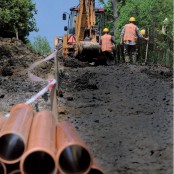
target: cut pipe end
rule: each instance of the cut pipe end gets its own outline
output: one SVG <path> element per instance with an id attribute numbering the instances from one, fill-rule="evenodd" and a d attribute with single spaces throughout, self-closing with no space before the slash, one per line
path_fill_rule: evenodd
<path id="1" fill-rule="evenodd" d="M 25 157 L 21 167 L 24 172 L 24 173 L 31 174 L 51 174 L 55 173 L 56 169 L 56 166 L 54 158 L 49 154 L 47 152 L 41 151 L 36 151 L 31 153 L 30 153 Z"/>
<path id="2" fill-rule="evenodd" d="M 103 172 L 98 169 L 95 169 L 91 168 L 90 172 L 87 174 L 105 174 Z"/>
<path id="3" fill-rule="evenodd" d="M 17 162 L 16 160 L 19 160 L 23 153 L 24 153 L 25 147 L 24 143 L 22 139 L 19 135 L 11 133 L 7 133 L 9 134 L 5 134 L 0 137 L 0 156 L 1 160 L 9 164 L 11 164 Z"/>
<path id="4" fill-rule="evenodd" d="M 6 174 L 7 170 L 6 172 L 6 168 L 4 164 L 0 162 L 0 174 Z"/>
<path id="5" fill-rule="evenodd" d="M 10 174 L 21 174 L 20 170 L 15 170 L 9 173 Z"/>
<path id="6" fill-rule="evenodd" d="M 91 157 L 88 151 L 83 147 L 79 145 L 72 145 L 63 149 L 60 154 L 58 158 L 58 162 L 59 170 L 63 172 L 64 173 L 72 173 L 70 174 L 82 173 L 88 171 L 90 167 L 91 163 Z"/>

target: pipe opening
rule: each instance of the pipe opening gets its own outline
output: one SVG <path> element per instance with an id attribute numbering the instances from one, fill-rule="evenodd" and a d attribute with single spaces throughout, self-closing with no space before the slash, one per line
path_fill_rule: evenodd
<path id="1" fill-rule="evenodd" d="M 87 174 L 103 174 L 103 172 L 99 171 L 101 170 L 95 169 L 91 169 L 89 173 Z"/>
<path id="2" fill-rule="evenodd" d="M 12 164 L 6 164 L 7 172 L 8 174 L 11 173 L 11 172 L 16 170 L 20 168 L 19 167 L 20 162 Z"/>
<path id="3" fill-rule="evenodd" d="M 85 171 L 89 168 L 91 161 L 90 155 L 86 149 L 78 145 L 71 145 L 73 146 L 69 146 L 63 150 L 63 151 L 60 155 L 59 161 L 60 167 L 64 173 L 77 173 Z"/>
<path id="4" fill-rule="evenodd" d="M 1 137 L 0 138 L 0 157 L 5 160 L 9 161 L 18 159 L 23 154 L 25 147 L 24 143 L 21 137 L 15 134 L 9 133 L 11 134 L 6 134 Z"/>
<path id="5" fill-rule="evenodd" d="M 55 168 L 55 164 L 54 160 L 48 153 L 40 151 L 36 151 L 38 152 L 34 152 L 30 154 L 25 158 L 23 166 L 24 172 L 24 173 L 31 174 L 52 174 L 54 172 Z"/>
<path id="6" fill-rule="evenodd" d="M 0 174 L 4 174 L 5 173 L 3 165 L 0 163 Z"/>
<path id="7" fill-rule="evenodd" d="M 20 170 L 14 170 L 16 171 L 13 171 L 9 174 L 21 174 Z"/>

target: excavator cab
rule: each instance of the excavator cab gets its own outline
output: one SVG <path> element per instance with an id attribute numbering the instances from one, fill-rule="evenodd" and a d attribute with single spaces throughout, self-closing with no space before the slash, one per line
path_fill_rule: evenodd
<path id="1" fill-rule="evenodd" d="M 67 34 L 73 34 L 74 36 L 75 32 L 75 22 L 78 11 L 78 9 L 76 8 L 72 8 L 70 9 L 71 13 L 70 14 L 66 13 L 63 13 L 62 19 L 65 20 L 67 19 L 67 14 L 68 16 L 68 26 L 63 27 L 65 28 L 66 27 Z"/>

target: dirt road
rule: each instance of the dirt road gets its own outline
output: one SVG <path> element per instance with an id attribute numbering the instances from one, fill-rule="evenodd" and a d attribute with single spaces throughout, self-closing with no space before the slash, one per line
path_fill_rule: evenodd
<path id="1" fill-rule="evenodd" d="M 79 68 L 65 68 L 62 85 L 63 98 L 59 98 L 59 119 L 68 119 L 75 125 L 78 132 L 92 150 L 95 157 L 99 162 L 107 174 L 172 174 L 172 87 L 172 73 L 168 69 L 160 68 L 130 65 L 121 65 L 106 67 L 102 66 Z"/>

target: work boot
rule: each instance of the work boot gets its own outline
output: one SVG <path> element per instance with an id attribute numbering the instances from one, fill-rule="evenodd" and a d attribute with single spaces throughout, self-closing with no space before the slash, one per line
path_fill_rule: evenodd
<path id="1" fill-rule="evenodd" d="M 115 64 L 115 61 L 113 59 L 107 58 L 106 63 L 106 65 L 110 66 Z"/>
<path id="2" fill-rule="evenodd" d="M 130 62 L 130 59 L 128 55 L 125 55 L 125 62 L 128 63 Z"/>
<path id="3" fill-rule="evenodd" d="M 135 64 L 136 64 L 137 57 L 136 54 L 132 54 L 132 63 Z"/>

